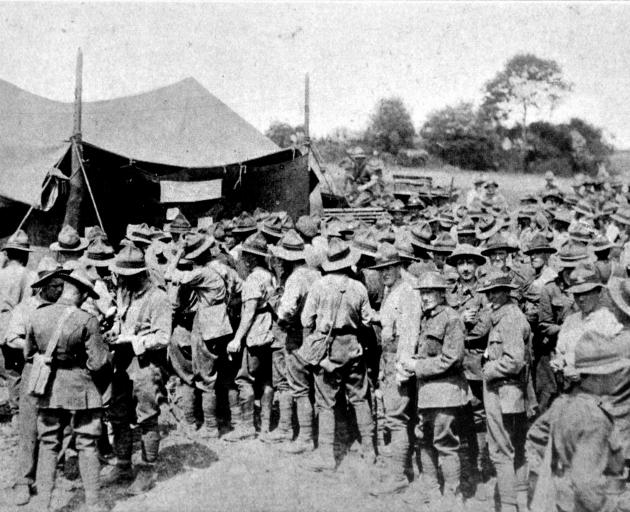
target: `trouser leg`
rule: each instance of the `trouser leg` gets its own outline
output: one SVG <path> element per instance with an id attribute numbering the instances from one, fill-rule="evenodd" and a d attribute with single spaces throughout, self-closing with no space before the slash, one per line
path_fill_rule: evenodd
<path id="1" fill-rule="evenodd" d="M 184 423 L 191 426 L 196 425 L 196 421 L 197 421 L 195 412 L 196 406 L 196 402 L 198 393 L 195 387 L 179 379 L 176 389 L 176 396 L 174 405 L 178 411 L 179 415 Z"/>
<path id="2" fill-rule="evenodd" d="M 460 465 L 459 452 L 460 444 L 459 437 L 456 431 L 456 425 L 458 420 L 459 408 L 455 407 L 451 408 L 438 409 L 434 417 L 433 434 L 433 446 L 437 452 L 439 464 L 444 482 L 444 495 L 452 495 L 457 493 L 459 489 L 461 472 Z"/>
<path id="3" fill-rule="evenodd" d="M 61 440 L 64 427 L 69 423 L 69 412 L 56 409 L 40 409 L 38 415 L 38 432 L 40 443 L 39 460 L 38 462 L 37 473 L 38 500 L 45 510 L 49 505 L 55 481 L 57 460 L 61 447 Z"/>
<path id="4" fill-rule="evenodd" d="M 345 387 L 349 402 L 353 408 L 364 454 L 371 458 L 375 457 L 374 448 L 374 420 L 371 409 L 369 399 L 369 385 L 367 375 L 367 370 L 363 359 L 361 358 L 353 361 L 343 368 Z"/>
<path id="5" fill-rule="evenodd" d="M 422 470 L 422 476 L 426 489 L 431 493 L 439 492 L 438 465 L 437 453 L 434 447 L 434 427 L 436 410 L 430 409 L 420 409 L 419 414 L 417 432 L 418 445 Z"/>
<path id="6" fill-rule="evenodd" d="M 19 401 L 19 412 L 18 421 L 19 429 L 16 480 L 16 484 L 23 484 L 32 485 L 35 480 L 37 466 L 38 452 L 37 426 L 38 408 L 37 399 L 31 395 L 25 390 L 25 386 L 21 387 Z M 26 364 L 23 371 L 22 380 L 27 383 L 32 365 Z"/>
<path id="7" fill-rule="evenodd" d="M 73 426 L 76 437 L 76 445 L 78 452 L 78 456 L 79 468 L 85 492 L 85 497 L 87 505 L 93 505 L 98 503 L 100 498 L 100 486 L 99 481 L 100 465 L 98 457 L 97 442 L 102 430 L 102 414 L 100 410 L 87 410 L 85 411 L 76 411 L 73 415 Z"/>

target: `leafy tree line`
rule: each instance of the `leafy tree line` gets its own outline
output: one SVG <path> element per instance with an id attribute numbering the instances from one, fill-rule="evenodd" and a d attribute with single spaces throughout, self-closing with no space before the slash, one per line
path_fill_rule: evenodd
<path id="1" fill-rule="evenodd" d="M 362 144 L 367 150 L 379 152 L 383 155 L 399 155 L 413 148 L 421 149 L 447 163 L 468 169 L 485 169 L 539 172 L 550 170 L 564 175 L 579 172 L 592 172 L 600 162 L 606 162 L 613 148 L 605 139 L 600 129 L 581 119 L 575 118 L 566 123 L 555 124 L 545 121 L 573 88 L 572 84 L 564 79 L 561 68 L 557 62 L 530 54 L 520 54 L 511 58 L 499 72 L 485 84 L 478 107 L 472 102 L 463 102 L 432 112 L 416 132 L 409 111 L 399 97 L 384 98 L 378 101 L 371 115 L 369 125 L 365 131 L 353 133 L 341 128 L 316 142 L 324 156 L 335 160 L 351 145 Z M 292 134 L 299 133 L 300 127 L 292 127 L 285 123 L 273 123 L 266 134 L 281 147 L 290 147 Z"/>

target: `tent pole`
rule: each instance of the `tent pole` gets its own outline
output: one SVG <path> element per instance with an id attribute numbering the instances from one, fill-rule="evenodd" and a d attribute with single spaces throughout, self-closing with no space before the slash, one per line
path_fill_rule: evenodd
<path id="1" fill-rule="evenodd" d="M 304 130 L 306 139 L 309 140 L 310 138 L 310 82 L 309 75 L 310 74 L 306 73 L 305 78 L 305 93 L 304 114 L 305 118 L 304 119 Z"/>
<path id="2" fill-rule="evenodd" d="M 75 96 L 73 122 L 73 133 L 71 137 L 71 175 L 69 192 L 66 204 L 66 208 L 63 225 L 68 225 L 78 230 L 80 221 L 82 203 L 85 192 L 85 179 L 84 174 L 81 170 L 81 143 L 82 139 L 81 132 L 82 102 L 82 78 L 83 58 L 81 48 L 79 48 L 77 54 Z"/>

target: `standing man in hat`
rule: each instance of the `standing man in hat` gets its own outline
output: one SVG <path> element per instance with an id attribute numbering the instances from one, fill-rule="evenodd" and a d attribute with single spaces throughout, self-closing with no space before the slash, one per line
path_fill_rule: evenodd
<path id="1" fill-rule="evenodd" d="M 314 383 L 316 404 L 319 414 L 319 441 L 315 456 L 304 463 L 306 468 L 315 471 L 335 471 L 337 464 L 335 457 L 335 411 L 341 391 L 345 391 L 349 404 L 353 407 L 360 438 L 360 451 L 364 461 L 372 464 L 375 459 L 373 440 L 374 423 L 368 400 L 369 392 L 366 363 L 359 337 L 360 328 L 367 326 L 372 321 L 374 313 L 370 307 L 366 287 L 354 278 L 352 268 L 361 256 L 343 241 L 333 238 L 329 243 L 326 259 L 322 263 L 322 268 L 326 274 L 312 285 L 301 315 L 302 326 L 312 333 L 304 342 L 299 354 L 307 362 L 316 366 Z"/>
<path id="2" fill-rule="evenodd" d="M 219 252 L 214 238 L 197 233 L 186 236 L 184 249 L 177 254 L 169 266 L 166 276 L 168 282 L 179 288 L 178 312 L 177 319 L 182 328 L 190 331 L 190 344 L 192 368 L 192 382 L 183 385 L 184 413 L 187 422 L 193 427 L 195 403 L 195 388 L 201 391 L 201 408 L 204 416 L 203 437 L 214 440 L 220 436 L 216 412 L 218 398 L 221 394 L 218 388 L 221 383 L 218 374 L 228 367 L 226 346 L 233 333 L 228 314 L 226 282 L 223 277 L 210 263 Z M 192 262 L 192 270 L 177 270 L 177 264 L 181 261 L 182 253 L 186 260 Z M 172 344 L 169 348 L 170 352 L 176 351 L 181 348 Z"/>
<path id="3" fill-rule="evenodd" d="M 2 351 L 0 358 L 0 377 L 6 380 L 9 391 L 9 404 L 13 417 L 17 419 L 20 377 L 23 363 L 23 355 L 20 349 L 15 349 L 5 343 L 5 331 L 15 307 L 23 300 L 33 295 L 31 285 L 37 280 L 34 272 L 26 268 L 31 250 L 27 234 L 20 229 L 9 238 L 3 250 L 7 259 L 5 266 L 0 269 L 0 344 Z"/>
<path id="4" fill-rule="evenodd" d="M 477 175 L 473 182 L 475 187 L 468 191 L 466 198 L 466 204 L 468 208 L 479 207 L 483 196 L 484 183 L 485 184 L 487 177 L 484 175 Z"/>
<path id="5" fill-rule="evenodd" d="M 57 302 L 34 310 L 31 316 L 26 340 L 25 355 L 30 361 L 35 354 L 44 354 L 52 359 L 53 369 L 43 395 L 38 398 L 38 429 L 40 447 L 37 477 L 37 510 L 49 510 L 56 470 L 64 429 L 71 426 L 74 434 L 79 457 L 79 467 L 88 510 L 99 511 L 104 509 L 99 496 L 99 465 L 97 441 L 101 433 L 102 401 L 101 394 L 94 380 L 94 374 L 102 370 L 108 363 L 109 352 L 101 337 L 97 319 L 79 308 L 87 297 L 98 298 L 87 273 L 81 269 L 76 269 L 69 275 L 59 274 L 65 282 L 62 294 Z"/>
<path id="6" fill-rule="evenodd" d="M 471 487 L 477 486 L 477 498 L 483 498 L 484 483 L 489 478 L 487 467 L 486 419 L 483 403 L 483 389 L 481 363 L 487 344 L 487 338 L 491 325 L 486 295 L 478 292 L 477 270 L 486 263 L 486 259 L 476 247 L 462 243 L 456 247 L 454 252 L 445 261 L 456 269 L 459 278 L 447 297 L 448 304 L 458 312 L 466 329 L 464 361 L 463 362 L 464 372 L 470 392 L 468 401 L 463 410 L 462 419 L 462 446 L 465 452 L 462 458 L 464 478 Z"/>
<path id="7" fill-rule="evenodd" d="M 142 452 L 142 461 L 135 479 L 128 492 L 132 494 L 142 493 L 152 486 L 156 478 L 156 464 L 159 450 L 160 438 L 158 423 L 161 403 L 165 400 L 164 369 L 167 349 L 172 329 L 172 307 L 166 292 L 151 281 L 142 251 L 133 245 L 124 245 L 110 266 L 118 281 L 117 300 L 117 319 L 107 336 L 114 351 L 114 373 L 112 385 L 112 395 L 108 413 L 112 425 L 114 437 L 114 450 L 118 463 L 104 481 L 104 485 L 129 481 L 134 477 L 131 464 L 133 444 L 131 423 L 135 422 L 141 434 Z"/>
<path id="8" fill-rule="evenodd" d="M 463 506 L 460 490 L 461 467 L 459 458 L 460 440 L 457 427 L 462 408 L 467 402 L 468 390 L 463 367 L 465 335 L 465 327 L 457 312 L 446 304 L 447 281 L 439 272 L 427 272 L 419 279 L 418 286 L 421 300 L 422 314 L 420 325 L 420 335 L 415 356 L 402 359 L 400 365 L 402 370 L 414 373 L 418 380 L 418 409 L 419 419 L 418 434 L 422 475 L 426 489 L 425 502 L 434 506 L 439 504 L 441 510 Z M 443 496 L 440 492 L 439 476 L 440 469 L 444 484 Z"/>
<path id="9" fill-rule="evenodd" d="M 236 378 L 239 394 L 240 415 L 233 417 L 234 430 L 224 436 L 224 440 L 233 442 L 257 437 L 254 422 L 254 411 L 255 391 L 262 388 L 261 405 L 261 431 L 267 435 L 269 431 L 273 398 L 272 375 L 272 345 L 274 338 L 272 330 L 273 320 L 273 312 L 270 302 L 277 288 L 276 281 L 268 266 L 267 259 L 269 255 L 267 243 L 263 235 L 259 233 L 255 233 L 245 240 L 241 247 L 241 260 L 247 272 L 247 276 L 243 284 L 241 296 L 242 300 L 242 307 L 240 323 L 232 341 L 226 346 L 232 357 L 242 352 L 239 369 Z"/>
<path id="10" fill-rule="evenodd" d="M 527 478 L 524 448 L 527 425 L 526 387 L 527 387 L 526 349 L 531 333 L 529 323 L 510 294 L 516 287 L 508 273 L 493 270 L 482 282 L 479 291 L 487 295 L 491 308 L 492 327 L 490 331 L 483 365 L 484 401 L 487 421 L 489 454 L 497 472 L 497 484 L 502 512 L 527 511 Z"/>
<path id="11" fill-rule="evenodd" d="M 63 264 L 69 261 L 75 261 L 80 259 L 88 245 L 87 239 L 80 237 L 76 229 L 68 225 L 64 225 L 60 231 L 55 242 L 50 245 L 49 249 L 56 254 L 57 261 L 61 264 Z"/>
<path id="12" fill-rule="evenodd" d="M 28 381 L 32 364 L 24 360 L 19 385 L 18 446 L 16 477 L 14 488 L 14 504 L 21 505 L 28 503 L 35 482 L 37 463 L 37 398 L 29 394 L 25 384 Z M 59 298 L 63 289 L 64 283 L 59 274 L 60 265 L 49 256 L 44 256 L 39 262 L 37 270 L 38 280 L 31 285 L 35 293 L 21 301 L 13 310 L 5 334 L 6 346 L 23 354 L 31 315 L 37 309 L 56 302 Z"/>
<path id="13" fill-rule="evenodd" d="M 388 465 L 388 473 L 386 481 L 371 491 L 375 496 L 400 492 L 408 486 L 408 480 L 406 474 L 411 448 L 410 430 L 416 423 L 416 382 L 413 373 L 400 371 L 399 360 L 411 358 L 415 354 L 420 328 L 420 319 L 422 311 L 418 292 L 412 288 L 410 283 L 402 278 L 402 262 L 396 247 L 384 242 L 379 247 L 374 268 L 380 272 L 385 286 L 385 297 L 380 310 L 381 336 L 381 346 L 382 350 L 379 377 L 379 391 L 383 398 L 385 426 L 390 434 Z"/>
<path id="14" fill-rule="evenodd" d="M 299 431 L 298 439 L 282 448 L 286 452 L 295 454 L 313 450 L 313 408 L 310 398 L 313 381 L 313 368 L 298 355 L 298 350 L 303 342 L 303 331 L 300 321 L 300 316 L 311 286 L 322 274 L 316 269 L 306 265 L 306 246 L 296 231 L 290 230 L 280 239 L 278 246 L 272 249 L 273 255 L 281 261 L 287 276 L 277 310 L 278 319 L 276 339 L 284 339 L 284 350 L 274 352 L 273 370 L 275 391 L 278 395 L 280 410 L 280 419 L 277 430 L 270 436 L 271 440 L 292 441 L 292 406 L 295 402 Z M 288 390 L 283 389 L 283 372 L 289 386 Z"/>
<path id="15" fill-rule="evenodd" d="M 555 353 L 558 335 L 562 326 L 566 319 L 576 308 L 573 297 L 568 291 L 570 284 L 569 276 L 580 262 L 587 262 L 588 254 L 582 245 L 569 242 L 558 252 L 558 263 L 559 271 L 557 277 L 544 285 L 540 293 L 538 327 L 538 332 L 533 344 L 535 370 L 535 389 L 540 412 L 544 412 L 559 393 L 561 385 L 550 363 Z"/>
<path id="16" fill-rule="evenodd" d="M 480 252 L 488 259 L 489 268 L 508 274 L 513 284 L 515 284 L 513 295 L 520 302 L 523 298 L 523 294 L 526 288 L 531 281 L 531 270 L 521 266 L 517 267 L 513 264 L 508 263 L 508 256 L 518 254 L 519 248 L 509 243 L 501 233 L 496 233 L 487 239 L 485 244 Z"/>

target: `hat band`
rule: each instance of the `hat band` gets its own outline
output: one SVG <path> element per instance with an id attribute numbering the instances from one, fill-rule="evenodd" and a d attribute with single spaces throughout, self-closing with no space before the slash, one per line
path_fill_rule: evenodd
<path id="1" fill-rule="evenodd" d="M 283 243 L 280 247 L 288 251 L 299 252 L 303 251 L 304 249 L 304 245 L 300 244 L 301 245 L 291 245 Z"/>
<path id="2" fill-rule="evenodd" d="M 133 232 L 129 235 L 143 240 L 144 240 L 150 243 L 152 240 L 152 238 L 150 236 L 140 232 Z"/>
<path id="3" fill-rule="evenodd" d="M 328 256 L 328 260 L 332 262 L 335 261 L 342 260 L 349 255 L 350 251 L 350 247 L 346 247 L 341 251 Z"/>
<path id="4" fill-rule="evenodd" d="M 92 260 L 103 261 L 114 258 L 114 256 L 112 253 L 100 252 L 95 252 L 91 253 L 89 251 L 86 255 L 87 258 Z"/>
<path id="5" fill-rule="evenodd" d="M 187 253 L 191 253 L 199 249 L 204 243 L 204 242 L 203 238 L 199 238 L 196 242 L 186 247 Z"/>
<path id="6" fill-rule="evenodd" d="M 75 244 L 69 244 L 58 240 L 58 244 L 60 248 L 65 249 L 71 250 L 80 247 L 81 243 L 81 242 L 80 238 Z"/>
<path id="7" fill-rule="evenodd" d="M 362 249 L 373 252 L 377 252 L 378 248 L 377 246 L 373 246 L 363 242 L 354 240 L 353 243 L 357 248 Z"/>
<path id="8" fill-rule="evenodd" d="M 144 260 L 119 260 L 115 262 L 118 267 L 128 269 L 142 269 L 146 268 L 146 264 Z"/>

